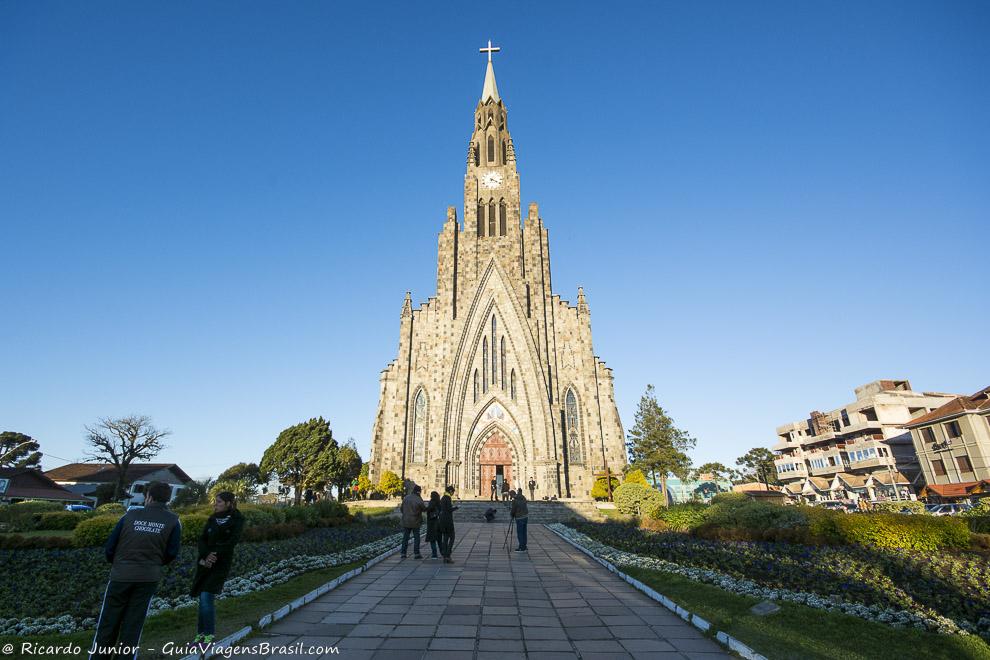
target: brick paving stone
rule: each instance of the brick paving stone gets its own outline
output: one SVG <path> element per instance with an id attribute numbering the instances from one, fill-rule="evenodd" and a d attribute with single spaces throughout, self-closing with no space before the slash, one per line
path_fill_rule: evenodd
<path id="1" fill-rule="evenodd" d="M 376 658 L 481 660 L 485 658 L 547 660 L 691 657 L 709 659 L 730 657 L 718 645 L 538 524 L 530 528 L 530 553 L 504 553 L 497 528 L 472 522 L 459 526 L 453 564 L 390 557 L 360 576 L 285 617 L 262 633 L 268 639 L 282 639 L 286 645 L 302 636 L 322 640 L 339 639 L 340 656 L 352 660 Z"/>

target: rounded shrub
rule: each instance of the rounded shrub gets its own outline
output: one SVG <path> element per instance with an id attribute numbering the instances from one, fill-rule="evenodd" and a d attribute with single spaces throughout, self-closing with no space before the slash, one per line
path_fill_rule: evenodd
<path id="1" fill-rule="evenodd" d="M 639 483 L 626 483 L 620 485 L 613 493 L 615 503 L 620 512 L 635 515 L 641 515 L 652 504 L 662 504 L 662 499 L 660 493 L 654 489 Z"/>
<path id="2" fill-rule="evenodd" d="M 35 528 L 39 530 L 72 530 L 88 516 L 82 512 L 56 511 L 41 513 Z"/>
<path id="3" fill-rule="evenodd" d="M 963 518 L 966 522 L 971 532 L 981 534 L 990 534 L 990 516 L 967 516 Z"/>
<path id="4" fill-rule="evenodd" d="M 669 530 L 684 532 L 690 531 L 704 524 L 709 513 L 709 507 L 700 503 L 690 502 L 664 507 L 660 506 L 651 512 L 654 518 L 663 522 Z"/>
<path id="5" fill-rule="evenodd" d="M 877 502 L 872 504 L 872 510 L 877 512 L 900 513 L 907 511 L 913 514 L 925 514 L 926 512 L 924 503 L 920 501 L 902 500 L 904 501 L 887 501 Z"/>
<path id="6" fill-rule="evenodd" d="M 181 525 L 181 542 L 184 544 L 194 544 L 198 542 L 208 520 L 208 516 L 200 514 L 183 514 L 178 517 Z"/>
<path id="7" fill-rule="evenodd" d="M 74 529 L 72 537 L 73 545 L 80 547 L 98 546 L 104 544 L 108 539 L 120 516 L 112 515 L 98 515 L 79 522 Z"/>
<path id="8" fill-rule="evenodd" d="M 278 512 L 272 510 L 274 507 L 265 507 L 254 505 L 250 506 L 239 507 L 239 510 L 245 519 L 245 527 L 256 528 L 262 528 L 272 526 L 281 522 L 280 517 Z"/>
<path id="9" fill-rule="evenodd" d="M 108 503 L 98 506 L 95 511 L 99 514 L 123 514 L 126 510 L 122 503 L 112 502 L 113 503 Z"/>

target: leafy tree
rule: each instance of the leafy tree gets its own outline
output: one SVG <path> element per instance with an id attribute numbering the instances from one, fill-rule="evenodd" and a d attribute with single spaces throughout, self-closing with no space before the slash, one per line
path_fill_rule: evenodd
<path id="1" fill-rule="evenodd" d="M 234 465 L 223 471 L 216 479 L 216 481 L 245 481 L 250 487 L 252 496 L 256 491 L 257 487 L 261 486 L 265 481 L 262 477 L 259 466 L 254 463 L 246 463 L 242 462 Z"/>
<path id="2" fill-rule="evenodd" d="M 664 505 L 667 501 L 666 483 L 668 474 L 673 474 L 682 479 L 686 479 L 690 471 L 691 461 L 686 452 L 695 446 L 696 440 L 685 431 L 676 427 L 674 422 L 657 402 L 654 387 L 648 384 L 635 415 L 635 423 L 630 432 L 630 440 L 627 444 L 633 466 L 649 474 L 655 486 L 659 478 Z"/>
<path id="3" fill-rule="evenodd" d="M 312 474 L 306 485 L 315 489 L 330 491 L 331 487 L 336 487 L 339 501 L 343 499 L 343 492 L 360 473 L 362 462 L 353 440 L 349 439 L 343 446 L 338 447 L 335 442 L 322 453 L 315 464 Z"/>
<path id="4" fill-rule="evenodd" d="M 41 445 L 31 437 L 22 433 L 11 431 L 0 432 L 0 467 L 11 468 L 25 468 L 40 469 L 40 461 L 43 455 L 39 450 Z"/>
<path id="5" fill-rule="evenodd" d="M 394 497 L 403 494 L 403 482 L 401 478 L 392 471 L 385 471 L 382 475 L 377 489 L 387 497 Z"/>
<path id="6" fill-rule="evenodd" d="M 171 506 L 176 507 L 191 506 L 206 503 L 209 491 L 215 481 L 211 478 L 206 478 L 187 483 L 185 488 L 179 490 L 172 502 Z"/>
<path id="7" fill-rule="evenodd" d="M 774 462 L 775 455 L 768 449 L 764 447 L 754 447 L 744 455 L 736 460 L 736 464 L 746 469 L 742 474 L 750 480 L 756 480 L 767 486 L 779 483 Z"/>
<path id="8" fill-rule="evenodd" d="M 648 482 L 641 469 L 634 468 L 627 471 L 623 479 L 623 483 L 640 483 L 638 484 L 648 485 Z"/>
<path id="9" fill-rule="evenodd" d="M 357 488 L 360 495 L 365 498 L 371 493 L 374 488 L 374 486 L 370 479 L 369 473 L 370 465 L 369 463 L 364 463 L 361 468 L 358 478 Z"/>
<path id="10" fill-rule="evenodd" d="M 718 462 L 710 462 L 702 465 L 693 471 L 694 478 L 699 481 L 703 475 L 711 475 L 717 481 L 731 481 L 735 471 L 732 469 Z"/>
<path id="11" fill-rule="evenodd" d="M 220 492 L 232 492 L 238 502 L 246 502 L 253 498 L 255 492 L 256 484 L 252 482 L 246 476 L 238 479 L 216 480 L 208 490 L 208 501 L 212 502 Z"/>
<path id="12" fill-rule="evenodd" d="M 163 439 L 171 433 L 167 430 L 160 430 L 153 426 L 150 417 L 141 415 L 132 415 L 118 419 L 102 418 L 94 425 L 85 427 L 89 447 L 86 454 L 90 460 L 112 463 L 115 467 L 117 476 L 113 498 L 117 500 L 123 498 L 127 483 L 127 470 L 132 462 L 150 460 L 165 448 Z"/>
<path id="13" fill-rule="evenodd" d="M 335 452 L 337 447 L 328 422 L 320 417 L 290 427 L 282 431 L 274 443 L 265 451 L 259 468 L 266 481 L 271 475 L 275 475 L 281 483 L 292 486 L 296 505 L 301 504 L 302 488 L 318 486 L 326 483 L 327 479 L 319 471 L 319 467 L 327 458 L 320 456 L 327 451 Z"/>

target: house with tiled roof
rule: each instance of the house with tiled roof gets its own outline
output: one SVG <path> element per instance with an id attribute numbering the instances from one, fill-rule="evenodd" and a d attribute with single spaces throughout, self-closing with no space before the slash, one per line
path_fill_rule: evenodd
<path id="1" fill-rule="evenodd" d="M 985 488 L 981 485 L 990 481 L 990 387 L 986 387 L 972 395 L 957 397 L 936 409 L 907 423 L 927 485 L 925 496 L 934 501 L 953 501 L 972 498 L 990 492 L 990 488 Z"/>
<path id="2" fill-rule="evenodd" d="M 86 498 L 70 491 L 54 482 L 39 470 L 28 468 L 0 468 L 0 502 L 7 503 L 13 503 L 28 500 L 43 500 L 68 504 L 86 502 Z"/>
<path id="3" fill-rule="evenodd" d="M 94 499 L 96 489 L 103 484 L 116 484 L 118 472 L 116 465 L 108 463 L 71 463 L 45 472 L 46 476 L 59 485 L 76 494 Z M 173 485 L 185 485 L 193 480 L 176 464 L 158 463 L 133 463 L 128 467 L 125 477 L 125 488 L 138 481 L 144 482 L 159 481 Z"/>

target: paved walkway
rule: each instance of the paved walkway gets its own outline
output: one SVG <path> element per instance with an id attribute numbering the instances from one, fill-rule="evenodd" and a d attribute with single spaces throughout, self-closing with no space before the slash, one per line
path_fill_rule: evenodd
<path id="1" fill-rule="evenodd" d="M 452 565 L 433 560 L 399 559 L 397 554 L 269 627 L 259 637 L 274 644 L 337 645 L 340 655 L 326 656 L 348 660 L 365 658 L 513 660 L 532 657 L 540 660 L 581 659 L 728 658 L 720 646 L 544 528 L 534 525 L 529 530 L 529 553 L 508 553 L 502 549 L 507 524 L 472 523 L 459 525 Z"/>

